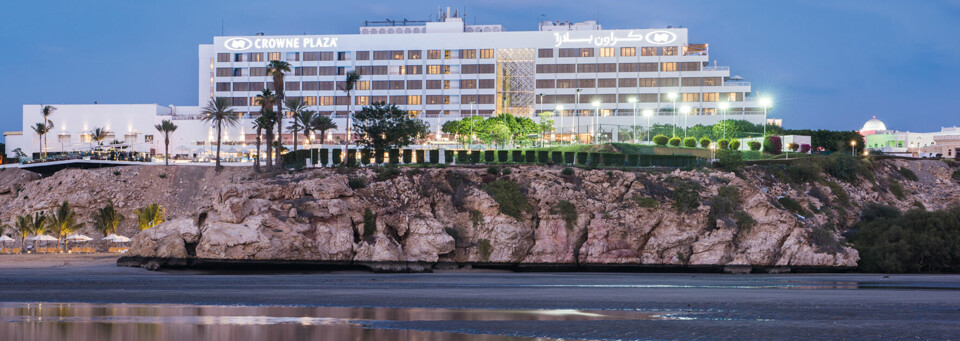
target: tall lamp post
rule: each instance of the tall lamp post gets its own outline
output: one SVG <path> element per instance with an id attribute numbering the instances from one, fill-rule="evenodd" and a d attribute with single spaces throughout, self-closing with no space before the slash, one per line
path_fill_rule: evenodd
<path id="1" fill-rule="evenodd" d="M 595 114 L 594 119 L 592 123 L 593 137 L 593 144 L 597 144 L 597 135 L 598 125 L 599 109 L 601 102 L 598 100 L 594 100 L 592 103 L 595 108 Z"/>
<path id="2" fill-rule="evenodd" d="M 680 109 L 681 114 L 685 115 L 684 116 L 684 139 L 688 138 L 687 137 L 687 117 L 691 111 L 691 107 L 689 106 L 682 106 Z"/>
<path id="3" fill-rule="evenodd" d="M 559 132 L 560 134 L 560 143 L 562 146 L 563 142 L 563 111 L 564 107 L 562 105 L 558 105 L 557 107 L 556 105 L 556 111 L 557 111 L 560 118 Z"/>
<path id="4" fill-rule="evenodd" d="M 578 142 L 579 140 L 579 131 L 580 115 L 579 108 L 580 98 L 580 94 L 582 90 L 582 89 L 577 88 L 575 94 L 575 105 L 574 116 L 576 121 L 575 126 L 574 132 L 577 137 Z"/>
<path id="5" fill-rule="evenodd" d="M 633 104 L 633 121 L 632 126 L 633 134 L 632 139 L 633 137 L 633 143 L 636 144 L 637 142 L 636 136 L 637 134 L 637 121 L 636 123 L 637 115 L 637 98 L 635 97 L 631 97 L 630 99 L 629 97 L 629 102 Z"/>
<path id="6" fill-rule="evenodd" d="M 763 107 L 764 113 L 764 117 L 762 125 L 763 125 L 763 137 L 767 136 L 766 135 L 767 116 L 767 112 L 768 108 L 772 106 L 772 101 L 770 98 L 764 97 L 760 99 L 759 104 Z"/>
<path id="7" fill-rule="evenodd" d="M 673 128 L 672 137 L 676 137 L 676 131 L 675 133 L 677 122 L 677 111 L 676 102 L 678 95 L 676 92 L 670 92 L 672 93 L 668 93 L 668 98 L 672 101 L 673 105 L 672 107 L 673 121 Z"/>
<path id="8" fill-rule="evenodd" d="M 719 109 L 721 110 L 723 123 L 723 128 L 722 139 L 726 139 L 725 133 L 727 124 L 726 119 L 726 114 L 727 110 L 729 107 L 729 103 L 727 102 L 720 102 L 719 105 Z"/>
<path id="9" fill-rule="evenodd" d="M 855 140 L 852 140 L 850 144 L 852 148 L 851 149 L 851 155 L 854 156 L 855 156 L 855 147 L 857 143 Z"/>
<path id="10" fill-rule="evenodd" d="M 472 150 L 473 145 L 474 131 L 474 125 L 475 119 L 474 117 L 470 117 L 471 124 L 470 141 L 470 148 L 468 149 Z M 471 109 L 470 110 L 471 114 L 474 114 L 474 104 L 475 102 L 471 101 L 473 102 L 470 102 Z M 474 116 L 476 115 L 471 115 Z"/>
<path id="11" fill-rule="evenodd" d="M 653 111 L 650 109 L 646 109 L 643 111 L 643 115 L 647 118 L 647 139 L 649 142 L 650 138 L 650 133 L 652 128 L 650 122 L 651 116 L 653 115 Z"/>

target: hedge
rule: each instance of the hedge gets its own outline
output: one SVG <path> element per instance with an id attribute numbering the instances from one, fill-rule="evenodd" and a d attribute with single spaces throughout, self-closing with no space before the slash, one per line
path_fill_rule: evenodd
<path id="1" fill-rule="evenodd" d="M 426 163 L 425 155 L 426 155 L 425 151 L 423 150 L 416 150 L 415 152 L 417 163 L 423 164 Z"/>
<path id="2" fill-rule="evenodd" d="M 520 163 L 524 162 L 524 159 L 522 150 L 513 150 L 511 154 L 512 154 L 512 162 L 516 163 Z"/>
<path id="3" fill-rule="evenodd" d="M 576 163 L 580 165 L 584 165 L 587 164 L 588 160 L 588 153 L 586 152 L 577 152 L 576 155 Z"/>
<path id="4" fill-rule="evenodd" d="M 318 150 L 318 161 L 322 166 L 326 166 L 328 164 L 329 156 L 329 150 L 325 148 Z"/>
<path id="5" fill-rule="evenodd" d="M 408 164 L 412 163 L 412 160 L 413 150 L 406 149 L 402 151 L 402 160 L 404 164 Z"/>
<path id="6" fill-rule="evenodd" d="M 371 160 L 371 155 L 372 151 L 368 149 L 362 149 L 361 152 L 361 164 L 366 165 L 370 164 Z M 382 156 L 381 159 L 382 161 Z"/>
<path id="7" fill-rule="evenodd" d="M 567 164 L 573 164 L 574 162 L 575 156 L 575 152 L 565 152 L 563 153 L 564 159 L 564 163 Z"/>
<path id="8" fill-rule="evenodd" d="M 501 150 L 497 151 L 497 156 L 500 163 L 505 163 L 509 162 L 509 152 L 505 150 Z"/>
<path id="9" fill-rule="evenodd" d="M 357 153 L 355 149 L 348 149 L 347 151 L 347 155 L 346 164 L 351 167 L 356 166 L 356 162 L 357 156 L 356 158 Z"/>
<path id="10" fill-rule="evenodd" d="M 389 159 L 388 159 L 390 164 L 398 164 L 400 159 L 400 150 L 398 149 L 390 149 L 389 152 Z"/>
<path id="11" fill-rule="evenodd" d="M 342 154 L 342 150 L 340 149 L 334 149 L 332 150 L 333 154 L 333 165 L 339 165 L 343 163 Z"/>
<path id="12" fill-rule="evenodd" d="M 468 151 L 466 150 L 458 150 L 456 153 L 456 163 L 459 164 L 464 164 L 468 163 L 469 158 Z"/>
<path id="13" fill-rule="evenodd" d="M 553 163 L 556 164 L 563 164 L 564 162 L 562 152 L 558 151 L 554 151 L 552 152 L 551 153 L 551 158 Z"/>
<path id="14" fill-rule="evenodd" d="M 495 151 L 493 150 L 487 150 L 485 151 L 484 152 L 484 158 L 485 162 L 489 163 L 493 163 L 495 160 Z"/>
<path id="15" fill-rule="evenodd" d="M 453 163 L 454 159 L 454 151 L 450 150 L 445 150 L 444 153 L 444 160 L 446 164 L 450 164 Z"/>
<path id="16" fill-rule="evenodd" d="M 481 151 L 472 151 L 470 154 L 470 163 L 475 164 L 476 164 L 480 163 L 481 155 Z"/>
<path id="17" fill-rule="evenodd" d="M 535 163 L 536 161 L 536 151 L 532 150 L 528 150 L 525 154 L 525 162 L 528 163 Z"/>
<path id="18" fill-rule="evenodd" d="M 542 164 L 546 164 L 549 163 L 549 152 L 547 151 L 537 151 L 537 162 Z"/>
<path id="19" fill-rule="evenodd" d="M 627 166 L 634 167 L 638 165 L 639 163 L 639 155 L 635 154 L 630 154 L 627 159 L 628 161 Z"/>

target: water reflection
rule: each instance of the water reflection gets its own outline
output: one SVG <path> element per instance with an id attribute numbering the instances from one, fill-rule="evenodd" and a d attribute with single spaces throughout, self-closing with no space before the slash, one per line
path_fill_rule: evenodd
<path id="1" fill-rule="evenodd" d="M 680 319 L 669 314 L 631 311 L 433 309 L 417 308 L 288 307 L 284 306 L 207 306 L 152 304 L 24 303 L 0 303 L 0 340 L 284 340 L 288 339 L 353 340 L 365 339 L 376 340 L 530 340 L 498 335 L 475 335 L 396 329 L 378 329 L 378 323 L 393 321 L 449 321 L 452 330 L 457 330 L 456 325 L 471 321 L 564 321 L 587 320 L 664 319 Z"/>

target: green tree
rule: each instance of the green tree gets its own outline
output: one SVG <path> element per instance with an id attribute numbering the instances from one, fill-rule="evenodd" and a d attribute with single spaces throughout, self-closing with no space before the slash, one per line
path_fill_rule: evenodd
<path id="1" fill-rule="evenodd" d="M 233 109 L 229 104 L 229 98 L 217 97 L 210 100 L 206 107 L 201 112 L 201 119 L 205 122 L 213 124 L 216 128 L 217 139 L 216 160 L 216 168 L 218 171 L 222 168 L 220 158 L 220 153 L 222 138 L 222 130 L 224 125 L 233 126 L 237 124 L 239 119 Z"/>
<path id="2" fill-rule="evenodd" d="M 337 129 L 338 127 L 330 117 L 317 114 L 314 117 L 310 123 L 311 128 L 315 131 L 320 131 L 320 144 L 322 145 L 325 143 L 326 133 L 328 130 Z"/>
<path id="3" fill-rule="evenodd" d="M 47 229 L 57 237 L 57 247 L 59 247 L 62 240 L 68 235 L 73 233 L 82 228 L 83 223 L 78 223 L 77 220 L 78 216 L 67 201 L 63 201 L 59 207 L 52 213 L 47 222 Z M 66 243 L 64 243 L 64 247 L 66 247 Z"/>
<path id="4" fill-rule="evenodd" d="M 355 71 L 351 71 L 345 74 L 345 78 L 343 83 L 339 83 L 338 86 L 340 90 L 345 92 L 347 98 L 348 112 L 347 125 L 345 130 L 348 135 L 352 130 L 351 124 L 351 120 L 350 116 L 352 111 L 352 99 L 351 95 L 361 77 L 360 73 Z M 344 139 L 344 144 L 347 145 L 350 143 L 350 139 L 349 134 L 345 140 Z"/>
<path id="5" fill-rule="evenodd" d="M 290 64 L 285 61 L 273 60 L 266 66 L 268 75 L 272 76 L 275 92 L 275 100 L 277 116 L 276 118 L 277 132 L 277 138 L 278 144 L 281 148 L 278 148 L 275 157 L 277 161 L 276 164 L 279 168 L 282 146 L 282 138 L 283 118 L 284 114 L 283 107 L 285 96 L 285 85 L 284 80 L 285 76 L 285 72 L 291 72 Z"/>
<path id="6" fill-rule="evenodd" d="M 15 219 L 14 225 L 11 229 L 17 234 L 21 241 L 21 248 L 25 248 L 25 240 L 29 235 L 33 233 L 34 224 L 33 223 L 33 217 L 28 214 L 26 215 L 17 216 Z M 27 250 L 21 250 L 25 252 Z"/>
<path id="7" fill-rule="evenodd" d="M 43 212 L 37 212 L 32 219 L 32 224 L 30 228 L 31 233 L 35 236 L 39 236 L 45 234 L 47 231 L 47 227 L 46 222 L 47 216 L 44 215 Z M 38 248 L 38 240 L 34 239 L 34 253 Z"/>
<path id="8" fill-rule="evenodd" d="M 41 151 L 42 157 L 45 157 L 46 152 L 45 151 L 45 147 L 43 147 L 43 140 L 45 135 L 49 132 L 52 127 L 46 123 L 42 122 L 39 122 L 30 128 L 38 135 L 38 137 L 41 147 Z"/>
<path id="9" fill-rule="evenodd" d="M 164 215 L 165 211 L 159 204 L 153 203 L 134 211 L 137 217 L 137 226 L 142 231 L 156 226 L 165 221 Z"/>
<path id="10" fill-rule="evenodd" d="M 170 135 L 179 127 L 174 124 L 172 120 L 162 120 L 160 124 L 155 125 L 155 129 L 159 132 L 163 134 L 164 138 L 165 153 L 164 154 L 165 160 L 165 164 L 169 166 L 169 149 Z"/>
<path id="11" fill-rule="evenodd" d="M 262 123 L 267 123 L 262 128 L 265 132 L 264 136 L 266 143 L 266 168 L 272 168 L 273 164 L 273 148 L 274 140 L 273 127 L 276 123 L 278 116 L 277 112 L 271 110 L 272 106 L 277 100 L 275 95 L 270 89 L 264 89 L 256 96 L 256 100 L 259 104 L 261 108 L 260 113 L 261 117 L 266 115 L 270 115 L 268 120 L 267 120 Z"/>
<path id="12" fill-rule="evenodd" d="M 94 228 L 105 236 L 116 232 L 120 223 L 124 218 L 115 208 L 115 207 L 111 199 L 103 208 L 97 209 L 92 218 L 92 224 Z"/>
<path id="13" fill-rule="evenodd" d="M 95 128 L 92 133 L 91 135 L 91 139 L 100 145 L 104 144 L 102 143 L 110 134 L 110 132 L 105 128 Z"/>
<path id="14" fill-rule="evenodd" d="M 374 103 L 373 105 L 364 107 L 354 118 L 353 132 L 358 136 L 357 144 L 373 149 L 378 152 L 393 148 L 401 148 L 412 144 L 414 140 L 425 137 L 428 132 L 428 126 L 424 121 L 409 117 L 408 113 L 394 105 L 379 103 Z"/>
<path id="15" fill-rule="evenodd" d="M 285 100 L 286 107 L 293 119 L 293 121 L 291 125 L 287 127 L 288 131 L 292 132 L 293 136 L 293 152 L 296 152 L 298 143 L 298 132 L 302 130 L 306 133 L 306 129 L 315 112 L 311 111 L 305 122 L 301 121 L 300 115 L 308 111 L 306 104 L 301 98 L 293 97 Z"/>

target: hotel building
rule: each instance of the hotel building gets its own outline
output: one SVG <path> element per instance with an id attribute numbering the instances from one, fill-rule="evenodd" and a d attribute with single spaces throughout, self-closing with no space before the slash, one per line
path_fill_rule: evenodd
<path id="1" fill-rule="evenodd" d="M 643 126 L 649 124 L 713 124 L 724 117 L 761 123 L 765 115 L 748 82 L 731 74 L 729 68 L 710 62 L 708 44 L 689 43 L 687 28 L 625 29 L 603 29 L 597 22 L 542 22 L 537 31 L 507 32 L 499 25 L 469 25 L 449 9 L 430 22 L 393 21 L 364 24 L 357 34 L 342 35 L 234 36 L 214 37 L 213 43 L 199 45 L 197 106 L 127 105 L 59 105 L 51 118 L 55 128 L 48 136 L 47 152 L 89 149 L 92 128 L 105 127 L 136 151 L 163 150 L 162 139 L 152 126 L 164 119 L 174 119 L 179 126 L 170 145 L 186 147 L 176 153 L 207 147 L 215 137 L 213 129 L 198 119 L 199 109 L 213 97 L 228 97 L 237 112 L 242 113 L 242 125 L 225 130 L 226 144 L 251 145 L 255 138 L 251 123 L 260 110 L 255 96 L 264 88 L 273 89 L 272 79 L 265 66 L 272 60 L 288 61 L 292 68 L 285 78 L 285 97 L 299 97 L 320 114 L 331 116 L 340 129 L 329 134 L 335 142 L 343 133 L 349 112 L 378 101 L 395 104 L 427 122 L 435 133 L 445 121 L 472 115 L 488 116 L 505 113 L 536 118 L 546 112 L 552 113 L 557 132 L 566 139 L 589 136 L 595 130 L 616 141 L 618 127 Z M 42 120 L 39 105 L 23 105 L 23 132 L 7 132 L 8 152 L 18 147 L 28 154 L 39 152 L 38 138 L 29 127 Z M 362 76 L 350 98 L 341 90 L 346 73 L 356 70 Z M 284 143 L 292 143 L 292 136 L 284 136 Z M 719 109 L 724 101 L 729 109 Z"/>

